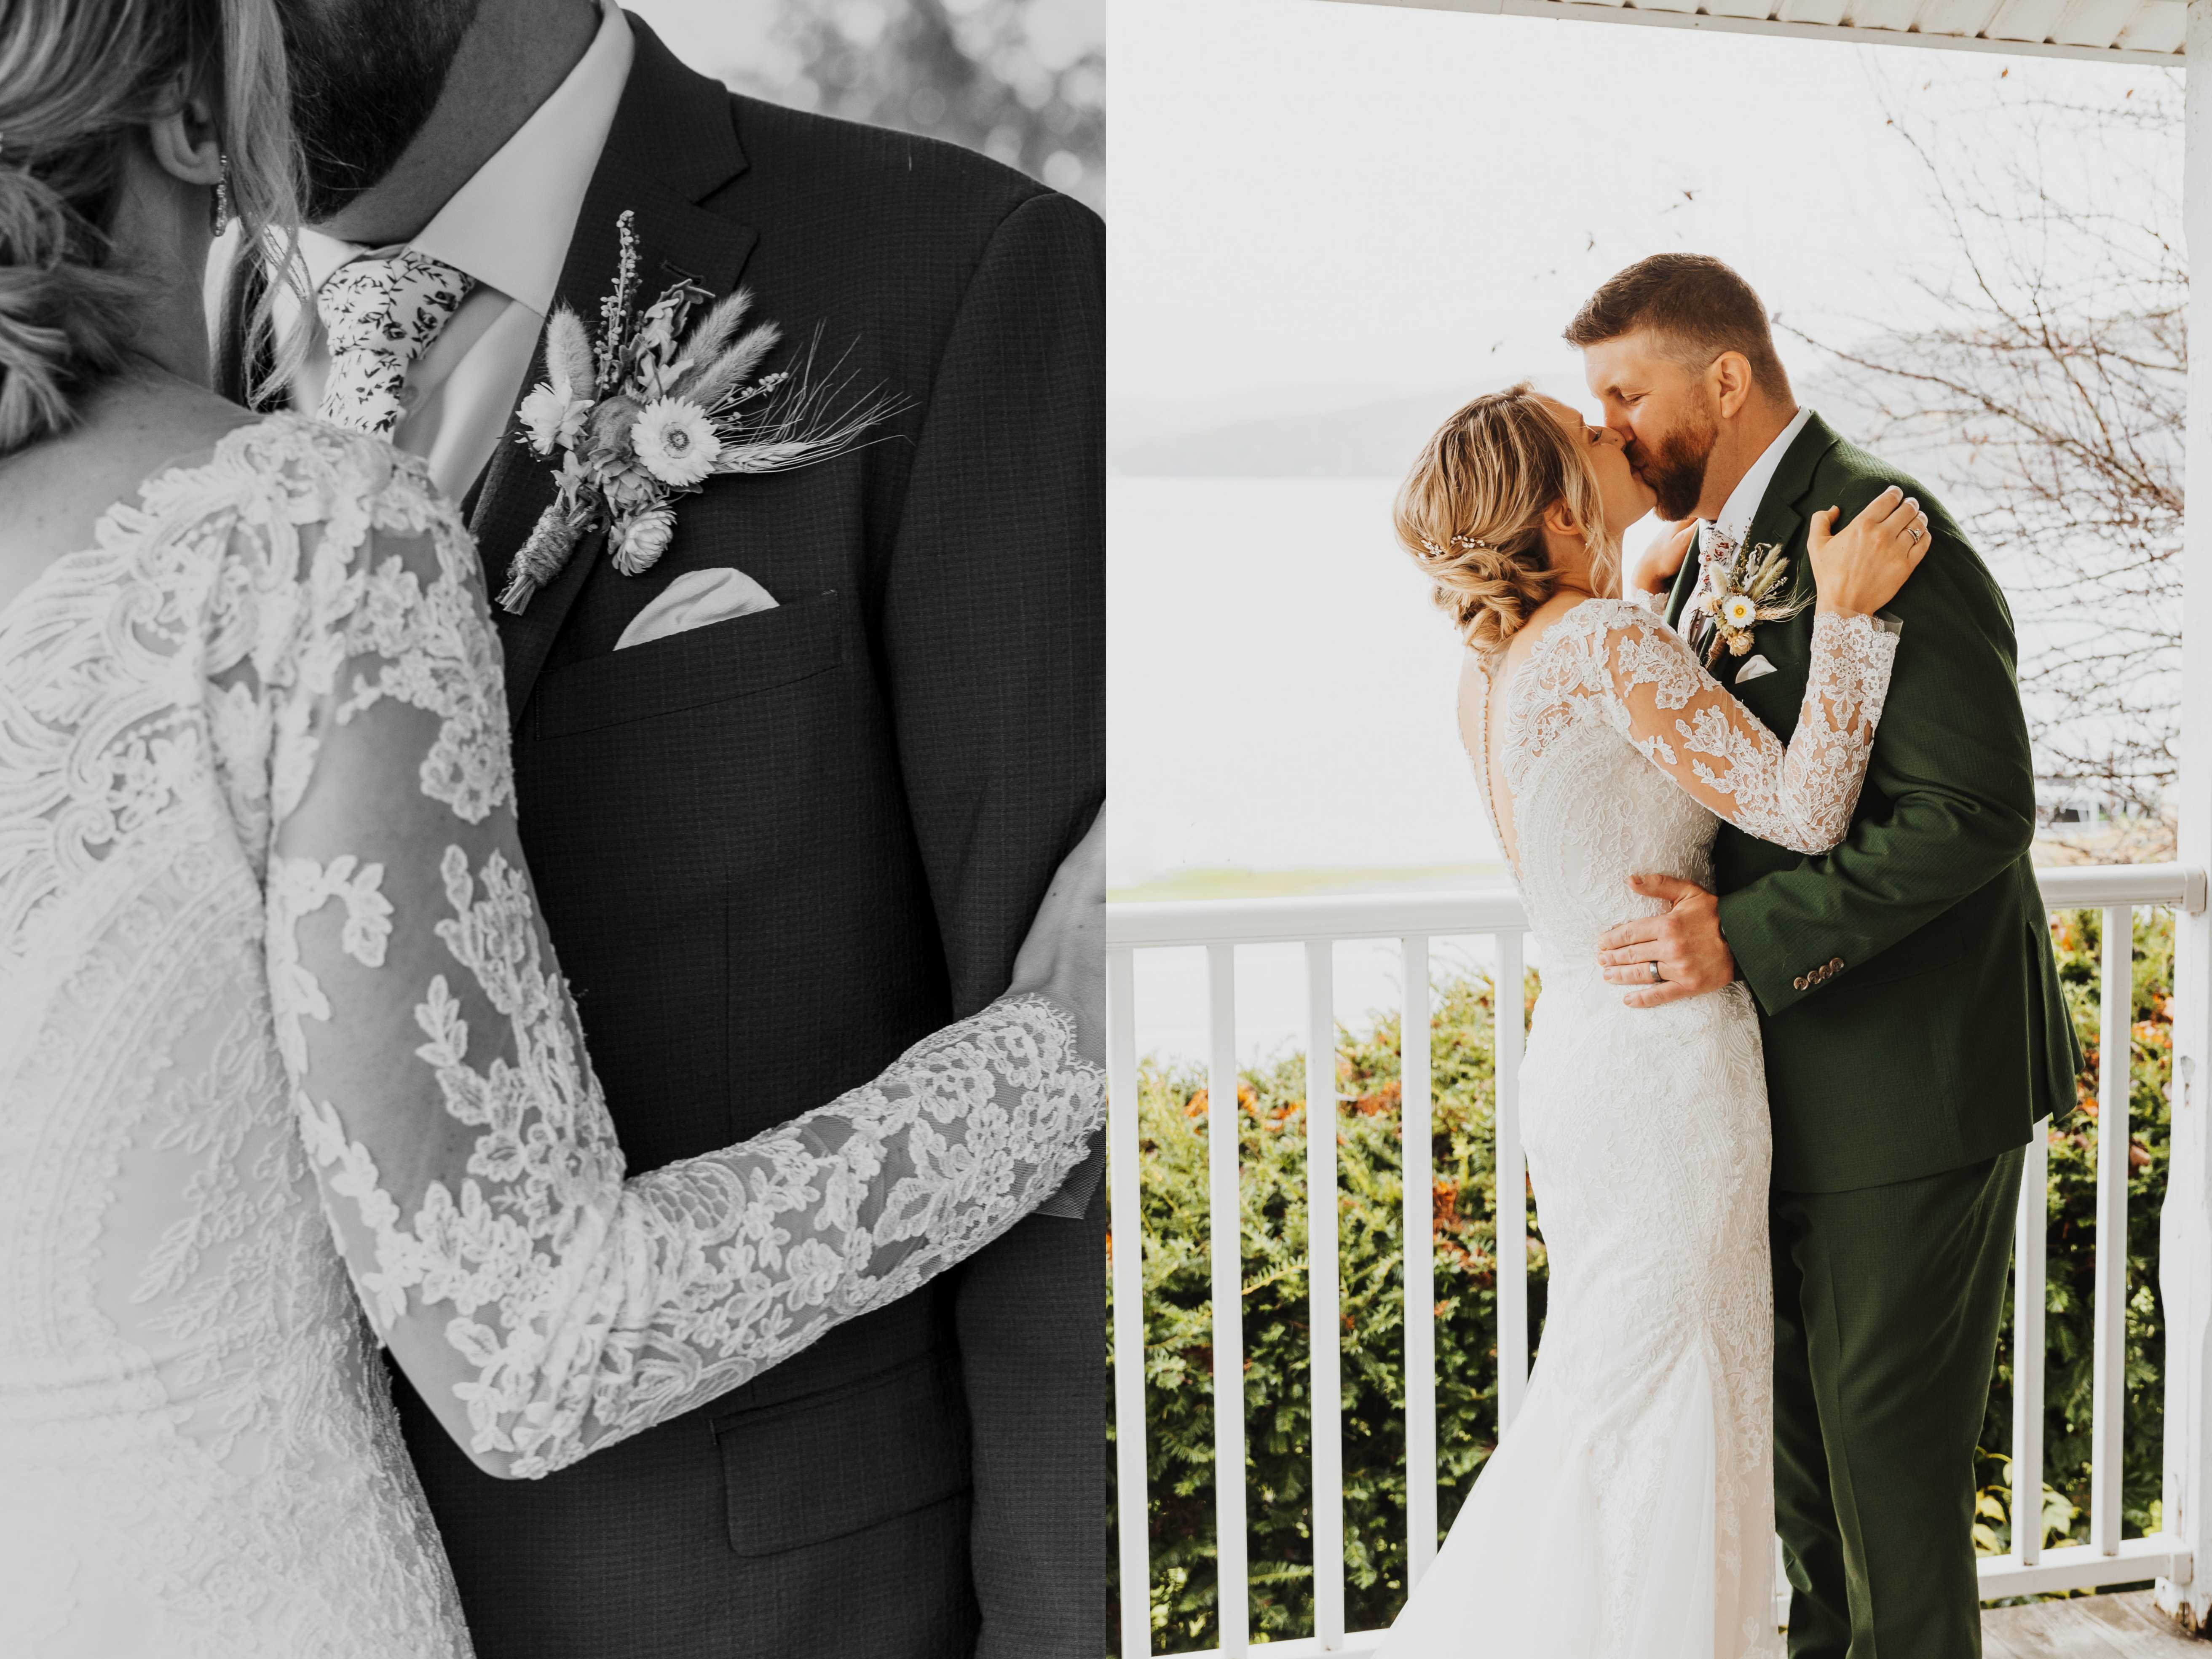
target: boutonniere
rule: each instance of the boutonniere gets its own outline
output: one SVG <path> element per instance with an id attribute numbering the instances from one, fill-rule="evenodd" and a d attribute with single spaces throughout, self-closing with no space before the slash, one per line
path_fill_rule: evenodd
<path id="1" fill-rule="evenodd" d="M 1720 538 L 1707 565 L 1705 587 L 1693 602 L 1689 642 L 1698 651 L 1707 669 L 1712 667 L 1723 650 L 1739 658 L 1751 653 L 1755 629 L 1762 623 L 1789 619 L 1802 610 L 1805 601 L 1788 596 L 1790 562 L 1778 544 L 1769 543 L 1738 549 Z"/>
<path id="2" fill-rule="evenodd" d="M 620 260 L 614 290 L 601 302 L 601 327 L 595 340 L 573 307 L 558 306 L 546 325 L 546 378 L 520 404 L 521 441 L 543 458 L 558 453 L 556 494 L 517 555 L 499 604 L 520 615 L 534 593 L 561 572 L 580 539 L 602 528 L 614 567 L 626 576 L 647 571 L 665 550 L 675 530 L 675 502 L 716 476 L 787 471 L 830 459 L 858 446 L 862 434 L 902 407 L 896 397 L 880 391 L 845 401 L 843 381 L 825 386 L 811 380 L 811 353 L 801 368 L 759 372 L 782 335 L 772 321 L 744 328 L 752 301 L 743 289 L 712 305 L 693 326 L 692 313 L 714 296 L 687 277 L 639 311 L 639 257 L 632 210 L 618 217 Z"/>

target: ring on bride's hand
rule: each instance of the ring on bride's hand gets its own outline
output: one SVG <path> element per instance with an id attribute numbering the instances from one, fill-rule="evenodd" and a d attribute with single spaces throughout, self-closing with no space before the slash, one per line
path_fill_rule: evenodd
<path id="1" fill-rule="evenodd" d="M 1655 984 L 1663 982 L 1663 975 L 1661 971 L 1659 963 L 1654 959 L 1647 963 L 1651 982 Z"/>

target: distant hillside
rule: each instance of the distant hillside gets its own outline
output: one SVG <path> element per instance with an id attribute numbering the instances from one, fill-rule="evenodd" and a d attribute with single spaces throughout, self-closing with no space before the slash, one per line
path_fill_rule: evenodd
<path id="1" fill-rule="evenodd" d="M 1196 406 L 1117 399 L 1110 428 L 1108 457 L 1112 471 L 1123 476 L 1402 478 L 1420 446 L 1444 417 L 1472 395 L 1510 383 L 1512 377 L 1488 370 L 1461 384 L 1408 392 L 1380 392 L 1371 387 L 1308 386 L 1261 392 Z M 1848 434 L 1858 425 L 1839 381 L 1815 372 L 1798 389 L 1815 408 L 1828 408 Z M 1539 390 L 1586 410 L 1592 405 L 1586 389 L 1573 377 L 1553 374 L 1534 377 Z"/>
<path id="2" fill-rule="evenodd" d="M 1180 432 L 1154 432 L 1115 442 L 1109 450 L 1113 471 L 1126 475 L 1179 477 L 1207 476 L 1329 477 L 1400 477 L 1420 445 L 1456 405 L 1449 392 L 1400 396 L 1314 412 L 1252 416 Z"/>

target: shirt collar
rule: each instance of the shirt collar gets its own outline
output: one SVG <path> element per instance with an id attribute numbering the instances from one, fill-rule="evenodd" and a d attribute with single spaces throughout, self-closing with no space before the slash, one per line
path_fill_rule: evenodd
<path id="1" fill-rule="evenodd" d="M 1749 534 L 1761 502 L 1786 451 L 1808 422 L 1813 412 L 1809 407 L 1802 407 L 1742 477 L 1712 525 L 1716 532 L 1740 548 Z"/>
<path id="2" fill-rule="evenodd" d="M 602 0 L 602 21 L 592 44 L 568 76 L 498 151 L 462 186 L 408 245 L 426 256 L 441 260 L 544 316 L 552 307 L 575 223 L 627 82 L 635 52 L 634 36 L 616 0 Z M 299 243 L 310 293 L 314 292 L 343 264 L 371 250 L 311 229 L 301 230 Z"/>

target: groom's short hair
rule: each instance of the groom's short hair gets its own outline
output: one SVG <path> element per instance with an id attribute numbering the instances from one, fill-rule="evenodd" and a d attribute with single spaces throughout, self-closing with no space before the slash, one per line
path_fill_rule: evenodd
<path id="1" fill-rule="evenodd" d="M 1592 295 L 1566 328 L 1564 338 L 1577 349 L 1644 330 L 1661 336 L 1679 349 L 1683 361 L 1701 370 L 1723 352 L 1735 350 L 1748 361 L 1754 381 L 1767 396 L 1788 402 L 1791 396 L 1788 377 L 1775 348 L 1765 308 L 1751 286 L 1724 262 L 1707 255 L 1663 252 L 1649 257 L 1613 275 Z"/>

